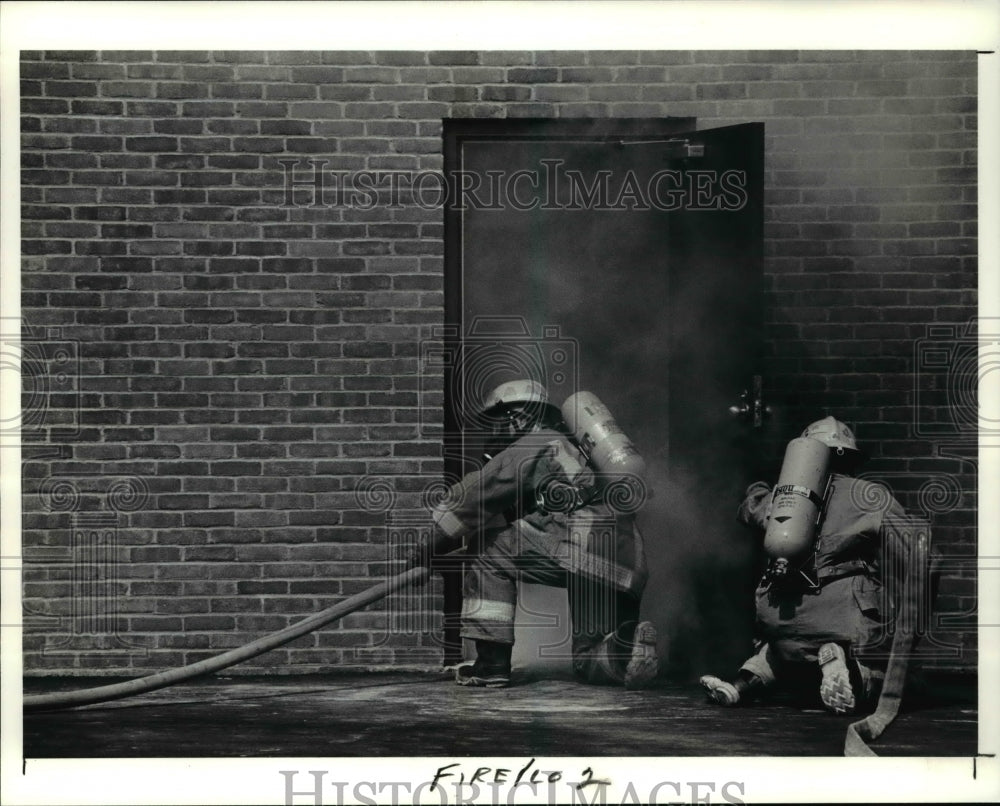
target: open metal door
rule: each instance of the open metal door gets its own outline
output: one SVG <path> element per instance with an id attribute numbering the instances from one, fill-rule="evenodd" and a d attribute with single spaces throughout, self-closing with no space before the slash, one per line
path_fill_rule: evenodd
<path id="1" fill-rule="evenodd" d="M 478 442 L 467 426 L 472 405 L 502 373 L 517 370 L 545 382 L 555 403 L 584 388 L 605 401 L 648 461 L 653 496 L 640 516 L 651 573 L 643 614 L 661 628 L 674 671 L 686 674 L 708 657 L 726 664 L 745 650 L 750 628 L 753 553 L 734 519 L 735 506 L 750 476 L 754 452 L 752 393 L 746 417 L 730 413 L 758 376 L 761 310 L 763 126 L 755 123 L 697 132 L 691 119 L 606 121 L 445 121 L 446 168 L 453 188 L 446 215 L 446 318 L 455 357 L 446 374 L 446 462 L 455 475 L 476 466 Z M 564 612 L 557 613 L 550 591 L 526 591 L 520 620 L 531 626 L 514 657 L 527 664 L 548 656 L 562 662 L 569 633 Z M 461 588 L 457 572 L 446 579 L 446 633 L 449 661 L 461 652 L 456 630 Z"/>

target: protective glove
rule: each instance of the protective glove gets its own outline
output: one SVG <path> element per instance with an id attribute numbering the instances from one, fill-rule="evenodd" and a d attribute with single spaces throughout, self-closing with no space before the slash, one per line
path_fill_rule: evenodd
<path id="1" fill-rule="evenodd" d="M 456 541 L 446 535 L 435 527 L 432 534 L 421 533 L 415 544 L 411 546 L 404 559 L 404 571 L 417 567 L 424 567 L 431 568 L 436 557 L 457 548 Z"/>
<path id="2" fill-rule="evenodd" d="M 764 528 L 770 513 L 770 502 L 771 486 L 764 482 L 759 481 L 750 485 L 747 489 L 745 497 L 737 512 L 737 520 L 743 524 Z"/>

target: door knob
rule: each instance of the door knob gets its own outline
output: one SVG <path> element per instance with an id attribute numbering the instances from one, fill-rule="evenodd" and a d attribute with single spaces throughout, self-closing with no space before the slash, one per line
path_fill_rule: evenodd
<path id="1" fill-rule="evenodd" d="M 728 407 L 730 414 L 748 423 L 755 428 L 762 427 L 764 417 L 770 414 L 770 408 L 764 405 L 762 393 L 762 376 L 754 374 L 751 386 L 743 390 L 740 395 L 739 404 Z"/>

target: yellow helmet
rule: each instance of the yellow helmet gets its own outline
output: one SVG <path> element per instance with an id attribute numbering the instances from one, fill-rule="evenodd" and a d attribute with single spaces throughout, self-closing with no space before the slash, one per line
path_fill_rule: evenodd
<path id="1" fill-rule="evenodd" d="M 846 425 L 832 416 L 811 423 L 804 431 L 801 436 L 810 438 L 820 441 L 841 454 L 845 451 L 852 451 L 860 454 L 854 435 Z"/>

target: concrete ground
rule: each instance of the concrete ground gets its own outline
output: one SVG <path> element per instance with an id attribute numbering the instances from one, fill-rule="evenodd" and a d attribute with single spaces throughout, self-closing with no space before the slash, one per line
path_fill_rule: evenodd
<path id="1" fill-rule="evenodd" d="M 460 689 L 445 675 L 390 673 L 289 677 L 207 677 L 129 699 L 64 711 L 27 714 L 24 719 L 24 758 L 69 758 L 456 756 L 841 756 L 847 725 L 859 717 L 835 716 L 787 697 L 734 709 L 709 705 L 696 683 L 665 683 L 641 692 L 584 685 L 559 676 L 521 674 L 509 690 Z M 977 752 L 977 707 L 974 681 L 933 683 L 934 696 L 909 696 L 900 715 L 875 746 L 883 756 L 971 756 Z M 32 694 L 107 684 L 109 679 L 26 679 L 24 692 Z"/>

